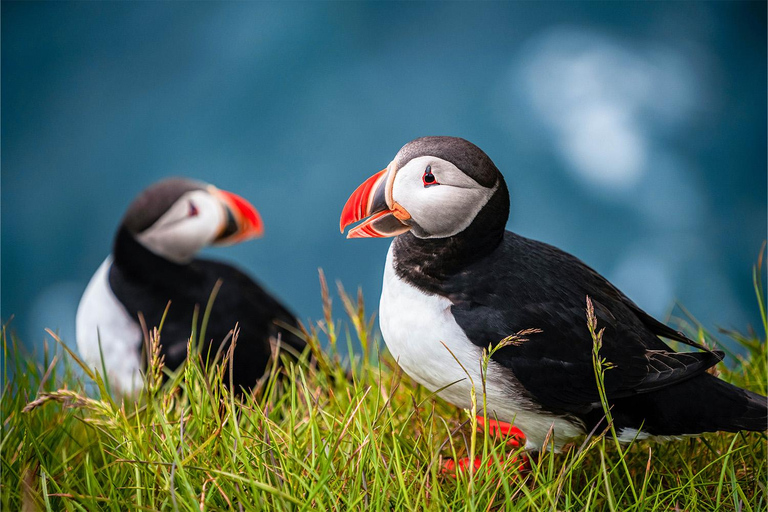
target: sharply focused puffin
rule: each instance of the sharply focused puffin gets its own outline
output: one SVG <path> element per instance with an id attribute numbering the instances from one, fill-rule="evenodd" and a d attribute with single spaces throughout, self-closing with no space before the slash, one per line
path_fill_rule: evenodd
<path id="1" fill-rule="evenodd" d="M 243 272 L 227 264 L 194 257 L 205 246 L 234 244 L 261 235 L 264 228 L 257 210 L 243 198 L 205 183 L 176 177 L 158 182 L 142 192 L 129 207 L 117 232 L 112 253 L 101 265 L 86 288 L 77 311 L 76 332 L 78 348 L 84 360 L 92 367 L 102 370 L 102 361 L 112 388 L 123 393 L 131 393 L 143 387 L 142 371 L 146 358 L 142 357 L 143 336 L 138 315 L 143 315 L 148 328 L 158 327 L 169 300 L 170 306 L 161 331 L 162 352 L 167 368 L 176 369 L 187 355 L 187 341 L 191 335 L 195 306 L 199 307 L 201 319 L 217 280 L 222 281 L 207 324 L 206 337 L 213 344 L 201 353 L 213 356 L 230 331 L 239 323 L 240 333 L 234 352 L 232 378 L 236 389 L 252 387 L 263 373 L 271 354 L 270 339 L 280 338 L 283 347 L 289 346 L 297 352 L 303 351 L 304 343 L 296 334 L 297 321 L 291 312 Z"/>
<path id="2" fill-rule="evenodd" d="M 348 199 L 341 216 L 341 229 L 360 220 L 367 219 L 349 231 L 347 238 L 395 236 L 387 255 L 379 314 L 381 332 L 390 352 L 407 374 L 454 405 L 469 409 L 471 383 L 465 372 L 470 374 L 479 391 L 481 350 L 525 329 L 539 329 L 524 340 L 497 350 L 489 363 L 486 388 L 489 417 L 512 423 L 526 435 L 528 449 L 540 449 L 552 425 L 556 448 L 601 423 L 603 416 L 592 359 L 593 342 L 587 327 L 586 298 L 591 297 L 600 329 L 605 328 L 600 355 L 614 366 L 605 372 L 605 386 L 619 440 L 626 441 L 654 436 L 675 436 L 714 431 L 765 430 L 768 426 L 767 398 L 724 382 L 706 371 L 722 359 L 722 353 L 710 351 L 648 315 L 603 277 L 575 257 L 556 248 L 504 230 L 509 212 L 509 195 L 503 176 L 485 153 L 469 141 L 452 137 L 425 137 L 411 141 L 400 150 L 388 167 L 365 181 Z M 697 347 L 699 352 L 678 353 L 670 349 L 659 336 Z"/>

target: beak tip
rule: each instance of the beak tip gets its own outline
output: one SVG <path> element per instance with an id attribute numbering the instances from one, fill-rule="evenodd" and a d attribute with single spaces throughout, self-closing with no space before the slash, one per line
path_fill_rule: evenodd
<path id="1" fill-rule="evenodd" d="M 258 210 L 248 201 L 236 194 L 223 190 L 215 189 L 215 192 L 223 203 L 224 208 L 228 210 L 237 227 L 236 231 L 232 234 L 226 234 L 220 245 L 230 245 L 257 238 L 261 238 L 264 234 L 264 225 Z"/>

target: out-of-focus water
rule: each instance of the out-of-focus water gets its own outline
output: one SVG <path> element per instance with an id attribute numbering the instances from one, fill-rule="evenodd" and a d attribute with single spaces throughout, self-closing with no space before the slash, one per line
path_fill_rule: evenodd
<path id="1" fill-rule="evenodd" d="M 708 327 L 759 325 L 750 272 L 766 233 L 766 3 L 531 3 L 217 3 L 30 3 L 2 2 L 2 319 L 15 315 L 13 325 L 27 345 L 40 343 L 48 326 L 74 344 L 74 315 L 81 291 L 110 248 L 113 233 L 126 206 L 141 189 L 164 176 L 183 175 L 205 180 L 249 198 L 262 213 L 267 235 L 261 240 L 207 253 L 247 268 L 305 319 L 322 317 L 316 268 L 353 290 L 361 285 L 370 308 L 377 306 L 387 240 L 345 240 L 338 230 L 338 216 L 347 197 L 364 178 L 385 167 L 402 144 L 421 135 L 461 135 L 483 148 L 503 171 L 513 196 L 509 229 L 571 251 L 605 275 L 648 311 L 663 318 L 678 300 Z"/>

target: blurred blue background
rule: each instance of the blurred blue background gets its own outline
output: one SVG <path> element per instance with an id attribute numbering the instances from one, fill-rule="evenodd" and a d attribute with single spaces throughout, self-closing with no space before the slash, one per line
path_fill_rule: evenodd
<path id="1" fill-rule="evenodd" d="M 267 234 L 260 240 L 207 253 L 246 268 L 304 319 L 322 317 L 316 268 L 323 267 L 331 284 L 339 278 L 350 291 L 361 285 L 370 308 L 377 308 L 387 240 L 345 240 L 338 230 L 339 213 L 347 197 L 362 180 L 386 166 L 403 143 L 422 135 L 454 135 L 469 139 L 485 150 L 503 171 L 513 196 L 508 229 L 558 246 L 584 259 L 655 316 L 666 317 L 678 301 L 709 328 L 760 325 L 750 274 L 766 231 L 766 2 L 686 3 L 330 3 L 2 2 L 2 313 L 28 345 L 41 343 L 49 326 L 74 345 L 74 317 L 79 297 L 93 272 L 109 252 L 113 235 L 126 206 L 141 189 L 164 176 L 181 175 L 202 179 L 247 197 L 262 212 Z"/>

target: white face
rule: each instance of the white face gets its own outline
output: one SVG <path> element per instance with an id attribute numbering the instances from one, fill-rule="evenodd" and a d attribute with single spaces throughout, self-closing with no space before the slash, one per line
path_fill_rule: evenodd
<path id="1" fill-rule="evenodd" d="M 166 213 L 161 216 L 155 223 L 137 236 L 139 242 L 153 252 L 170 260 L 179 263 L 189 262 L 201 249 L 209 245 L 215 240 L 226 221 L 226 215 L 225 206 L 206 190 L 195 190 L 186 193 L 179 198 Z"/>
<path id="2" fill-rule="evenodd" d="M 496 190 L 498 183 L 491 188 L 483 187 L 451 163 L 440 158 L 429 156 L 422 156 L 411 160 L 396 172 L 392 190 L 392 200 L 402 206 L 421 229 L 413 229 L 414 235 L 421 238 L 445 238 L 459 233 L 468 227 Z M 434 179 L 434 184 L 428 183 L 433 180 L 425 173 L 428 167 Z"/>

